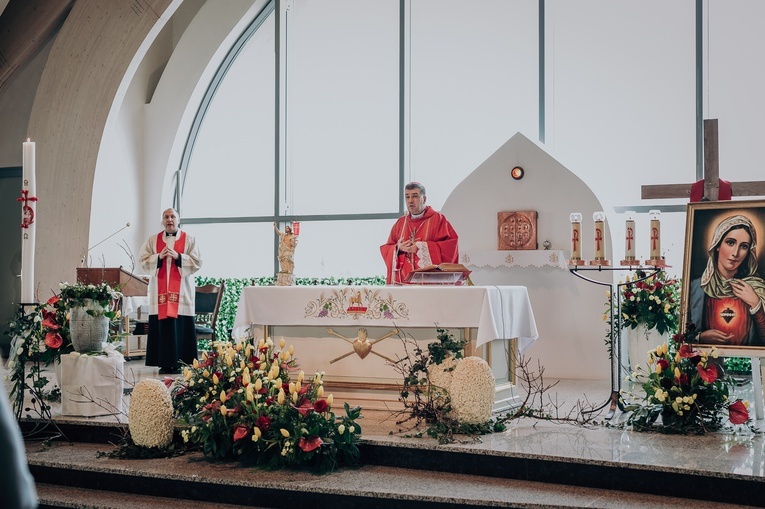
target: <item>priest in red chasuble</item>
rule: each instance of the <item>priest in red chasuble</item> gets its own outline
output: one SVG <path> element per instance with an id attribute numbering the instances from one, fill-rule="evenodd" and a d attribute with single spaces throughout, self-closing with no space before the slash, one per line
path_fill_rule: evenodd
<path id="1" fill-rule="evenodd" d="M 194 319 L 195 309 L 195 281 L 193 276 L 202 266 L 201 256 L 196 244 L 194 237 L 179 229 L 180 219 L 176 211 L 171 208 L 164 211 L 162 218 L 163 231 L 150 237 L 141 250 L 140 259 L 144 272 L 153 276 L 149 288 L 149 326 L 146 353 L 146 366 L 159 366 L 161 374 L 170 374 L 179 372 L 179 360 L 190 365 L 197 356 L 197 342 Z"/>
<path id="2" fill-rule="evenodd" d="M 427 206 L 425 187 L 416 181 L 405 185 L 404 196 L 408 213 L 398 219 L 391 230 L 387 243 L 381 247 L 381 252 L 387 267 L 387 284 L 400 284 L 406 281 L 413 270 L 443 263 L 458 263 L 458 235 L 444 215 Z"/>
<path id="3" fill-rule="evenodd" d="M 699 343 L 739 346 L 765 346 L 765 281 L 758 275 L 757 246 L 757 236 L 753 223 L 743 215 L 733 215 L 725 219 L 716 227 L 708 251 L 709 256 L 707 266 L 701 278 L 691 281 L 689 305 L 692 320 L 700 332 L 698 337 Z"/>

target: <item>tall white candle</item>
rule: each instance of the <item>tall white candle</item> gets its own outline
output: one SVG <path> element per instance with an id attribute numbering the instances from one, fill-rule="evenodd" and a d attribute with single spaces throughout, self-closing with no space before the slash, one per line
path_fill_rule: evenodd
<path id="1" fill-rule="evenodd" d="M 594 260 L 605 260 L 605 246 L 604 227 L 605 213 L 601 211 L 593 213 L 594 229 Z"/>
<path id="2" fill-rule="evenodd" d="M 636 255 L 635 244 L 635 219 L 634 221 L 635 211 L 626 211 L 625 232 L 625 260 L 634 260 Z"/>
<path id="3" fill-rule="evenodd" d="M 650 226 L 650 254 L 649 258 L 653 260 L 657 260 L 661 258 L 661 243 L 660 238 L 661 234 L 660 223 L 660 210 L 649 210 Z"/>
<path id="4" fill-rule="evenodd" d="M 36 221 L 36 199 L 35 158 L 35 143 L 28 140 L 23 145 L 23 162 L 22 191 L 20 200 L 22 207 L 22 252 L 21 283 L 21 303 L 34 303 L 34 266 Z"/>
<path id="5" fill-rule="evenodd" d="M 571 260 L 577 261 L 581 259 L 581 227 L 582 217 L 581 213 L 570 213 L 571 229 Z"/>

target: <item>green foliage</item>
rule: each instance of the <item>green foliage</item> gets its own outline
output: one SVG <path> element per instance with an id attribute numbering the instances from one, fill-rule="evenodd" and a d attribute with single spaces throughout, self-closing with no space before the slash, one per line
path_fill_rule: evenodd
<path id="1" fill-rule="evenodd" d="M 725 357 L 724 360 L 724 366 L 726 371 L 731 373 L 738 374 L 751 374 L 752 368 L 751 359 L 746 357 Z"/>
<path id="2" fill-rule="evenodd" d="M 646 277 L 648 273 L 639 269 L 632 280 L 628 276 L 626 284 L 621 286 L 622 297 L 621 302 L 622 328 L 635 328 L 639 325 L 644 325 L 648 331 L 655 328 L 662 334 L 668 333 L 673 334 L 677 332 L 679 316 L 680 296 L 680 280 L 675 278 L 668 278 L 665 271 L 661 270 L 654 275 Z"/>

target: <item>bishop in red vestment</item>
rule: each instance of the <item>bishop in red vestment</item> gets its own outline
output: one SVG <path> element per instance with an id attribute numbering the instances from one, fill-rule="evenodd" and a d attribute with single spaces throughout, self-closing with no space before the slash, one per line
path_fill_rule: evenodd
<path id="1" fill-rule="evenodd" d="M 457 234 L 444 215 L 427 206 L 424 186 L 416 181 L 406 185 L 404 195 L 408 213 L 398 219 L 391 230 L 388 240 L 380 249 L 387 267 L 386 284 L 399 284 L 405 282 L 413 270 L 443 263 L 458 263 L 459 259 Z"/>

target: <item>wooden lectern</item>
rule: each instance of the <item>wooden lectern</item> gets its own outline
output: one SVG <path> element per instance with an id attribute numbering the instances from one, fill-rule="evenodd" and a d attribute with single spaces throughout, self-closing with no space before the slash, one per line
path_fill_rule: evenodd
<path id="1" fill-rule="evenodd" d="M 126 297 L 140 297 L 148 295 L 148 281 L 119 267 L 120 268 L 76 268 L 77 283 L 92 284 L 98 284 L 105 283 L 120 291 Z M 126 359 L 132 357 L 145 356 L 146 352 L 145 348 L 146 334 L 130 335 L 130 321 L 126 313 L 122 313 L 122 326 L 124 331 L 128 333 L 126 337 L 124 355 Z M 135 341 L 137 348 L 131 351 L 130 346 L 131 340 Z M 122 310 L 122 300 L 119 305 Z"/>

